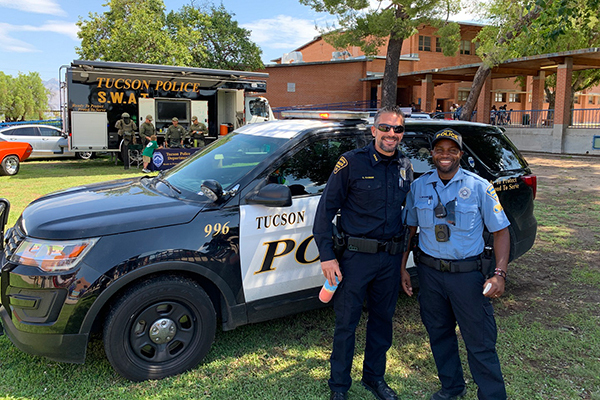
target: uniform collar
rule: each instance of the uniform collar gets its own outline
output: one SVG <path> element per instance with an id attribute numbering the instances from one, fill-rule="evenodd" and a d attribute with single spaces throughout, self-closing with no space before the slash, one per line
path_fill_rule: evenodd
<path id="1" fill-rule="evenodd" d="M 375 148 L 375 142 L 376 141 L 372 140 L 368 147 L 369 155 L 372 165 L 376 165 L 382 161 L 382 158 Z M 392 162 L 394 162 L 398 163 L 401 156 L 401 153 L 398 149 L 395 153 L 395 155 L 391 158 Z"/>
<path id="2" fill-rule="evenodd" d="M 427 184 L 433 183 L 435 182 L 441 184 L 441 186 L 444 186 L 442 181 L 439 176 L 437 169 L 435 169 L 432 174 L 430 174 L 427 180 Z M 460 181 L 464 179 L 465 175 L 464 170 L 460 166 L 458 170 L 456 173 L 448 183 L 451 183 L 455 181 Z"/>

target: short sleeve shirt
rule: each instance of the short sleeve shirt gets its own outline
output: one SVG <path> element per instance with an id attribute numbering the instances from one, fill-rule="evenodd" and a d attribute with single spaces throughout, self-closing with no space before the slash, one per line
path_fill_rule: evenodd
<path id="1" fill-rule="evenodd" d="M 407 212 L 406 219 L 408 226 L 419 226 L 419 246 L 421 250 L 432 257 L 450 260 L 459 260 L 478 255 L 483 252 L 484 244 L 483 236 L 484 224 L 490 232 L 496 232 L 511 225 L 505 214 L 492 184 L 475 174 L 459 168 L 454 177 L 444 186 L 436 170 L 431 171 L 416 179 L 411 186 L 411 190 L 407 198 L 406 208 Z M 452 208 L 447 206 L 449 202 L 454 202 L 455 216 L 448 215 L 444 218 L 436 218 L 434 209 L 440 200 L 447 210 Z M 437 242 L 435 234 L 435 227 L 438 223 L 448 225 L 450 232 L 449 242 Z"/>

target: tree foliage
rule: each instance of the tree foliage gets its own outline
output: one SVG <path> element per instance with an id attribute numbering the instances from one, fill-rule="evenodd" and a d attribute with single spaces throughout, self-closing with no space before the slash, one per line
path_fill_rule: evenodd
<path id="1" fill-rule="evenodd" d="M 417 27 L 425 24 L 440 28 L 444 37 L 443 46 L 445 55 L 454 55 L 458 49 L 460 37 L 459 24 L 447 22 L 448 16 L 458 12 L 460 8 L 460 0 L 395 0 L 389 1 L 375 0 L 376 8 L 370 8 L 368 0 L 299 0 L 301 4 L 307 5 L 319 12 L 326 12 L 337 17 L 339 29 L 335 29 L 324 35 L 324 39 L 340 50 L 351 46 L 359 46 L 366 55 L 374 55 L 378 53 L 378 48 L 388 42 L 384 75 L 382 86 L 382 106 L 396 105 L 397 79 L 399 62 L 403 41 L 417 32 Z"/>
<path id="2" fill-rule="evenodd" d="M 38 72 L 31 72 L 26 75 L 21 73 L 15 78 L 0 72 L 0 114 L 3 114 L 6 121 L 22 121 L 30 119 L 43 119 L 44 114 L 48 109 L 48 100 L 49 90 L 44 86 Z"/>
<path id="3" fill-rule="evenodd" d="M 508 59 L 598 46 L 600 45 L 598 14 L 599 0 L 496 0 L 489 2 L 482 2 L 477 9 L 482 10 L 482 16 L 489 24 L 481 30 L 477 38 L 481 43 L 476 53 L 482 58 L 483 62 L 476 74 L 466 103 L 462 110 L 461 119 L 469 119 L 479 96 L 484 82 L 493 67 Z M 573 93 L 595 85 L 600 81 L 600 72 L 596 70 L 574 72 L 573 83 Z M 552 95 L 556 80 L 555 77 L 549 77 L 546 81 L 546 92 Z"/>
<path id="4" fill-rule="evenodd" d="M 102 14 L 90 13 L 88 20 L 81 19 L 77 22 L 80 29 L 78 35 L 81 40 L 81 47 L 76 48 L 77 54 L 83 59 L 188 66 L 193 67 L 248 70 L 262 68 L 261 51 L 249 38 L 251 32 L 241 28 L 223 6 L 195 6 L 193 1 L 189 5 L 185 5 L 178 11 L 172 11 L 167 14 L 163 0 L 110 0 L 105 5 L 109 9 Z"/>

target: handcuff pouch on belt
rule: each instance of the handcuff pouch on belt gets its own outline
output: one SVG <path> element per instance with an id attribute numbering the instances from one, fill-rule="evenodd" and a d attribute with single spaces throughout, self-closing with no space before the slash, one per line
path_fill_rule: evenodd
<path id="1" fill-rule="evenodd" d="M 346 248 L 346 244 L 344 235 L 339 231 L 335 223 L 333 226 L 333 248 L 334 254 L 337 260 L 341 260 L 343 254 Z"/>
<path id="2" fill-rule="evenodd" d="M 387 241 L 382 241 L 374 239 L 365 238 L 348 236 L 346 237 L 347 249 L 350 251 L 373 254 L 380 252 L 387 252 L 391 255 L 395 255 L 403 253 L 405 244 L 404 241 L 404 235 L 398 235 Z"/>

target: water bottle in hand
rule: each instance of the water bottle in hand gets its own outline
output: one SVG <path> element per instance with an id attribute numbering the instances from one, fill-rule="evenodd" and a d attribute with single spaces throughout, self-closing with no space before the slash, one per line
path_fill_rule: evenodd
<path id="1" fill-rule="evenodd" d="M 334 286 L 330 285 L 328 280 L 326 280 L 319 294 L 319 298 L 321 302 L 326 303 L 328 303 L 332 298 L 338 286 L 339 282 L 337 276 L 335 277 L 336 283 Z"/>

